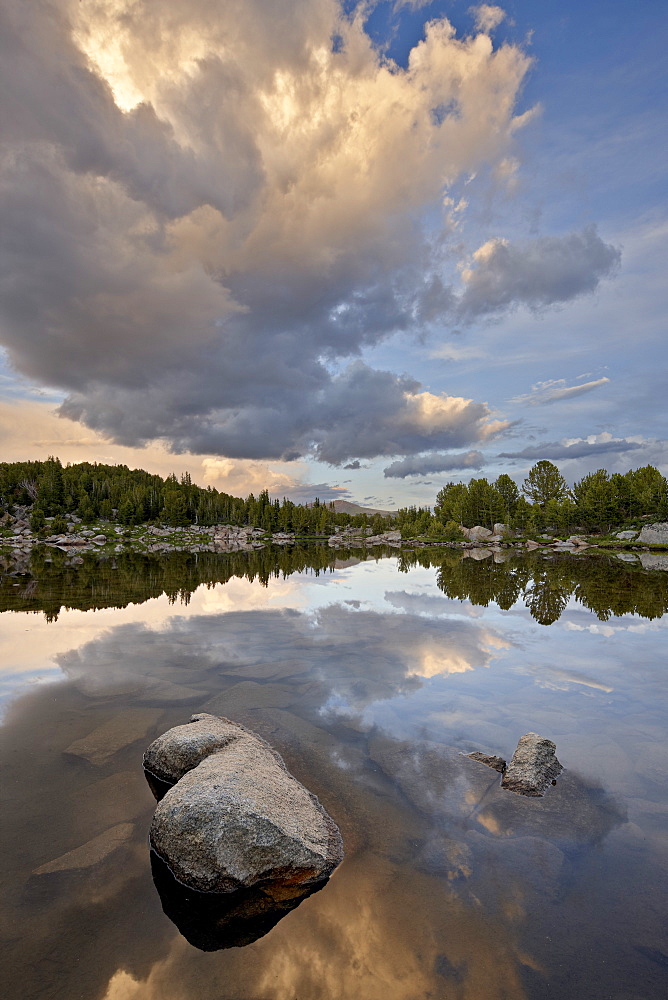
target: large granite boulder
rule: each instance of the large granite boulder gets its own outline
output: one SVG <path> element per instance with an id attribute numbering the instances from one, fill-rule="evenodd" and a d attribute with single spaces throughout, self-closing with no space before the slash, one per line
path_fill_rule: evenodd
<path id="1" fill-rule="evenodd" d="M 469 540 L 474 542 L 487 541 L 495 534 L 491 530 L 479 525 L 477 525 L 467 530 L 467 533 Z"/>
<path id="2" fill-rule="evenodd" d="M 151 776 L 171 786 L 175 784 L 189 771 L 193 769 L 212 753 L 223 749 L 242 735 L 251 735 L 245 728 L 224 718 L 205 713 L 191 716 L 190 723 L 172 728 L 154 741 L 144 753 L 143 762 L 145 771 Z"/>
<path id="3" fill-rule="evenodd" d="M 502 538 L 512 537 L 514 533 L 510 526 L 507 524 L 502 522 L 498 522 L 493 524 L 493 534 Z"/>
<path id="4" fill-rule="evenodd" d="M 658 522 L 643 526 L 638 537 L 638 542 L 645 544 L 659 544 L 668 545 L 668 522 Z"/>
<path id="5" fill-rule="evenodd" d="M 181 883 L 200 892 L 228 892 L 279 883 L 305 887 L 323 882 L 344 857 L 340 832 L 314 795 L 307 791 L 287 770 L 280 756 L 261 738 L 234 722 L 206 714 L 197 714 L 186 725 L 176 727 L 157 739 L 146 751 L 144 765 L 157 798 L 160 794 L 155 785 L 169 788 L 159 800 L 150 829 L 150 845 Z"/>

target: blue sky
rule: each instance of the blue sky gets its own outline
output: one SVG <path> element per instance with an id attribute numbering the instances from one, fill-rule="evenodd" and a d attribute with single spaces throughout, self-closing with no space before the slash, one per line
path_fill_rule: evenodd
<path id="1" fill-rule="evenodd" d="M 350 499 L 375 505 L 430 504 L 444 482 L 507 472 L 520 482 L 536 459 L 551 458 L 571 481 L 598 467 L 622 471 L 652 462 L 668 473 L 666 406 L 666 8 L 661 2 L 518 2 L 473 6 L 466 2 L 337 4 L 334 0 L 289 0 L 278 14 L 267 0 L 155 5 L 118 0 L 52 0 L 36 9 L 1 0 L 8 42 L 4 146 L 0 422 L 5 459 L 60 455 L 65 460 L 121 461 L 163 472 L 188 469 L 196 481 L 243 494 L 266 485 L 277 495 Z"/>

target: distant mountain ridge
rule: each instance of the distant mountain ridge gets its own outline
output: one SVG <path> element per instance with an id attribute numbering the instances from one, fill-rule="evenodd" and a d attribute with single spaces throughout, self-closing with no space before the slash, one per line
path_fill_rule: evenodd
<path id="1" fill-rule="evenodd" d="M 397 512 L 383 509 L 366 507 L 346 500 L 335 500 L 330 502 L 321 501 L 321 503 L 329 507 L 331 503 L 336 513 L 346 513 L 351 515 L 366 514 L 372 516 L 376 514 L 387 516 L 395 517 Z M 310 503 L 305 506 L 312 507 Z"/>

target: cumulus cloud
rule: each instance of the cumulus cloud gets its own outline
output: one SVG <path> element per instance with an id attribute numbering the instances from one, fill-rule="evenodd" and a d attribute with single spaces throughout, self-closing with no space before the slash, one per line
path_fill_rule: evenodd
<path id="1" fill-rule="evenodd" d="M 610 275 L 619 264 L 621 257 L 619 249 L 602 241 L 594 226 L 588 226 L 582 232 L 560 237 L 541 237 L 515 245 L 502 238 L 491 239 L 474 252 L 470 266 L 461 272 L 465 290 L 459 302 L 459 311 L 464 318 L 478 317 L 486 313 L 496 313 L 522 304 L 536 310 L 568 301 L 581 294 L 594 291 L 602 278 Z"/>
<path id="2" fill-rule="evenodd" d="M 615 438 L 610 434 L 606 432 L 596 435 L 591 435 L 586 438 L 564 439 L 558 442 L 545 442 L 539 445 L 527 447 L 520 451 L 499 453 L 498 458 L 549 460 L 561 460 L 577 458 L 583 458 L 603 454 L 627 452 L 641 448 L 642 444 L 636 440 L 623 438 Z"/>
<path id="3" fill-rule="evenodd" d="M 481 468 L 484 462 L 484 457 L 480 451 L 473 450 L 460 454 L 442 454 L 436 453 L 413 456 L 394 462 L 384 469 L 384 477 L 389 478 L 404 478 L 411 476 L 424 475 L 448 471 Z"/>
<path id="4" fill-rule="evenodd" d="M 199 453 L 220 453 L 239 458 L 294 460 L 307 452 L 332 465 L 345 463 L 357 456 L 368 458 L 380 455 L 406 454 L 437 447 L 459 447 L 473 440 L 485 440 L 507 428 L 508 422 L 493 419 L 486 404 L 458 397 L 421 392 L 416 380 L 373 369 L 358 360 L 337 376 L 313 381 L 309 394 L 295 377 L 274 389 L 271 385 L 272 362 L 265 360 L 266 396 L 256 401 L 243 399 L 243 387 L 229 387 L 237 403 L 236 409 L 220 409 L 217 404 L 216 385 L 199 380 L 199 399 L 208 401 L 206 416 L 192 406 L 189 386 L 194 391 L 192 372 L 147 387 L 139 400 L 130 390 L 114 391 L 100 382 L 93 397 L 74 392 L 61 408 L 64 414 L 101 430 L 114 425 L 117 439 L 129 443 L 149 440 L 154 436 L 170 438 L 176 451 L 190 450 Z M 263 368 L 262 359 L 257 360 L 257 369 Z"/>
<path id="5" fill-rule="evenodd" d="M 317 498 L 323 500 L 350 499 L 351 493 L 346 487 L 322 483 L 313 484 L 305 482 L 294 475 L 294 470 L 288 472 L 274 468 L 261 462 L 212 457 L 202 459 L 203 480 L 205 485 L 210 485 L 221 491 L 236 495 L 245 496 L 251 492 L 256 495 L 266 488 L 272 499 L 284 497 L 298 503 Z"/>
<path id="6" fill-rule="evenodd" d="M 486 33 L 459 39 L 446 19 L 431 21 L 403 67 L 392 64 L 372 45 L 360 13 L 348 17 L 335 0 L 288 0 L 279 7 L 262 0 L 160 0 L 46 0 L 38 5 L 2 0 L 3 155 L 0 206 L 3 213 L 1 338 L 13 364 L 28 377 L 69 394 L 60 412 L 128 447 L 164 439 L 173 450 L 266 461 L 311 455 L 328 462 L 470 445 L 494 433 L 485 405 L 426 393 L 415 380 L 353 364 L 341 374 L 340 366 L 387 336 L 462 316 L 466 321 L 521 304 L 539 307 L 591 290 L 618 257 L 593 231 L 516 248 L 500 241 L 479 250 L 463 273 L 463 294 L 445 274 L 454 214 L 447 209 L 435 236 L 433 212 L 456 182 L 484 166 L 501 171 L 512 161 L 513 135 L 531 116 L 516 113 L 516 101 L 531 60 L 517 45 L 494 46 Z M 499 8 L 483 6 L 478 26 L 491 25 Z"/>
<path id="7" fill-rule="evenodd" d="M 502 8 L 492 5 L 482 4 L 478 6 L 470 8 L 471 12 L 475 14 L 475 22 L 476 28 L 484 32 L 490 32 L 495 28 L 504 20 L 506 15 Z"/>
<path id="8" fill-rule="evenodd" d="M 572 386 L 568 386 L 565 379 L 559 379 L 542 381 L 533 385 L 530 393 L 524 394 L 514 398 L 511 402 L 530 405 L 542 405 L 570 399 L 593 391 L 610 382 L 609 377 L 603 377 L 598 379 Z"/>

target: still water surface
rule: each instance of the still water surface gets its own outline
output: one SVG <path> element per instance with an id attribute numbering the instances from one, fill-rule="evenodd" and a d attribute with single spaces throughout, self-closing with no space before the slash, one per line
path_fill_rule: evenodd
<path id="1" fill-rule="evenodd" d="M 663 1000 L 668 993 L 668 790 L 666 647 L 668 573 L 645 571 L 613 559 L 514 557 L 503 563 L 460 558 L 452 551 L 371 558 L 322 551 L 160 559 L 126 556 L 113 563 L 33 562 L 26 575 L 1 577 L 0 651 L 2 658 L 2 863 L 0 899 L 3 951 L 1 995 L 8 1000 L 421 1000 Z M 152 879 L 146 837 L 155 802 L 142 776 L 141 752 L 154 737 L 202 710 L 241 721 L 271 742 L 295 775 L 317 794 L 342 830 L 347 857 L 327 885 L 249 946 L 204 953 L 188 943 L 164 913 Z M 499 774 L 460 755 L 476 749 L 509 757 L 522 733 L 533 730 L 554 740 L 566 772 L 543 799 L 525 799 L 499 789 Z"/>

